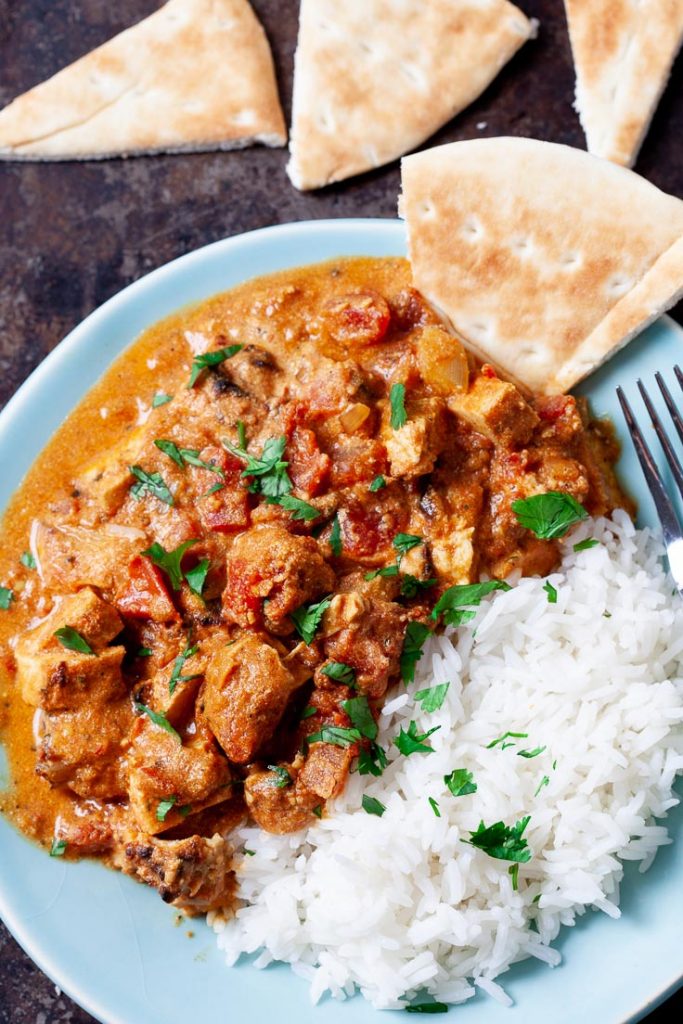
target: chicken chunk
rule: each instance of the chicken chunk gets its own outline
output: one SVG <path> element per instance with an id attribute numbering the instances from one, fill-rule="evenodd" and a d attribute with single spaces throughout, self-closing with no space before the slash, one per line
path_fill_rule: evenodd
<path id="1" fill-rule="evenodd" d="M 349 665 L 356 671 L 356 686 L 370 697 L 377 698 L 384 695 L 390 676 L 398 673 L 406 621 L 406 610 L 394 602 L 377 600 L 371 603 L 367 601 L 363 615 L 350 615 L 346 624 L 336 623 L 340 627 L 324 639 L 324 652 L 329 659 Z"/>
<path id="2" fill-rule="evenodd" d="M 521 395 L 514 385 L 500 380 L 493 374 L 489 375 L 481 374 L 474 379 L 467 392 L 453 394 L 447 402 L 450 410 L 469 424 L 474 429 L 499 445 L 509 447 L 527 443 L 539 422 L 539 417 Z"/>
<path id="3" fill-rule="evenodd" d="M 130 534 L 123 535 L 115 533 L 105 526 L 93 529 L 79 526 L 59 525 L 48 525 L 36 520 L 32 527 L 32 543 L 38 567 L 45 585 L 51 589 L 60 590 L 72 590 L 86 586 L 94 586 L 106 591 L 112 590 L 122 564 L 126 564 L 139 549 L 145 546 L 146 536 L 142 531 L 131 528 Z"/>
<path id="4" fill-rule="evenodd" d="M 447 422 L 444 399 L 434 397 L 417 400 L 409 405 L 407 422 L 397 430 L 390 426 L 387 415 L 383 425 L 383 437 L 389 461 L 391 475 L 398 477 L 417 477 L 431 472 L 438 456 L 446 443 L 447 435 Z"/>
<path id="5" fill-rule="evenodd" d="M 229 906 L 233 898 L 234 878 L 231 868 L 232 848 L 224 838 L 217 834 L 210 838 L 197 836 L 176 840 L 155 839 L 138 832 L 129 832 L 115 853 L 112 861 L 117 868 L 158 889 L 162 899 L 190 915 L 198 915 Z"/>
<path id="6" fill-rule="evenodd" d="M 313 538 L 292 535 L 282 525 L 266 524 L 247 531 L 237 537 L 226 558 L 226 587 L 223 597 L 223 609 L 225 617 L 243 627 L 258 626 L 263 622 L 273 632 L 290 633 L 293 627 L 288 617 L 298 607 L 332 589 L 335 577 L 334 572 L 324 561 L 317 543 Z"/>
<path id="7" fill-rule="evenodd" d="M 453 475 L 448 482 L 437 488 L 431 487 L 426 490 L 421 503 L 421 509 L 428 524 L 428 531 L 431 538 L 430 549 L 432 564 L 439 578 L 449 585 L 469 583 L 476 579 L 478 570 L 477 528 L 483 507 L 484 493 L 480 484 Z"/>
<path id="8" fill-rule="evenodd" d="M 244 795 L 251 816 L 258 825 L 266 831 L 275 834 L 284 834 L 297 831 L 311 824 L 313 808 L 320 804 L 320 797 L 301 784 L 294 768 L 290 766 L 289 770 L 293 780 L 292 784 L 282 787 L 277 785 L 277 780 L 272 771 L 255 771 L 250 773 L 245 781 Z"/>
<path id="9" fill-rule="evenodd" d="M 327 800 L 336 796 L 341 792 L 346 781 L 354 755 L 353 748 L 343 748 L 327 743 L 314 743 L 298 776 L 299 783 L 323 800 Z"/>
<path id="10" fill-rule="evenodd" d="M 262 746 L 271 737 L 283 714 L 291 695 L 302 681 L 285 667 L 278 652 L 271 644 L 251 633 L 246 633 L 235 642 L 218 650 L 208 662 L 200 702 L 208 724 L 223 750 L 231 761 L 241 764 L 251 761 Z"/>
<path id="11" fill-rule="evenodd" d="M 126 745 L 128 732 L 132 723 L 132 712 L 128 698 L 106 704 L 106 714 L 102 714 L 102 707 L 89 702 L 75 710 L 41 715 L 38 728 L 39 742 L 37 773 L 54 786 L 64 785 L 83 797 L 93 799 L 106 799 L 123 797 L 126 793 L 125 769 L 121 757 Z"/>

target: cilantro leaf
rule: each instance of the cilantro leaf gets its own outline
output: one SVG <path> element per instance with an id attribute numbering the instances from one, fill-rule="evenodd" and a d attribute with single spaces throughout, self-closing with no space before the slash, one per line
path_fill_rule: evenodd
<path id="1" fill-rule="evenodd" d="M 439 581 L 435 578 L 430 578 L 426 580 L 421 580 L 410 574 L 406 574 L 402 576 L 400 592 L 402 597 L 411 598 L 415 597 L 418 592 L 432 587 Z"/>
<path id="2" fill-rule="evenodd" d="M 220 364 L 233 356 L 244 347 L 242 344 L 236 344 L 217 350 L 211 351 L 195 356 L 193 360 L 190 379 L 186 388 L 190 389 L 194 386 L 199 377 L 206 368 L 215 366 Z"/>
<path id="3" fill-rule="evenodd" d="M 135 701 L 134 705 L 136 713 L 140 715 L 143 714 L 147 715 L 154 725 L 170 734 L 177 739 L 178 743 L 182 745 L 182 740 L 180 736 L 170 723 L 164 713 L 157 712 L 141 702 Z"/>
<path id="4" fill-rule="evenodd" d="M 168 813 L 177 802 L 177 797 L 174 795 L 159 802 L 156 812 L 156 819 L 160 822 L 165 822 Z"/>
<path id="5" fill-rule="evenodd" d="M 397 533 L 393 539 L 392 544 L 397 553 L 399 560 L 409 551 L 413 548 L 424 543 L 423 537 L 402 533 Z"/>
<path id="6" fill-rule="evenodd" d="M 542 589 L 547 593 L 547 599 L 549 604 L 557 604 L 557 590 L 550 582 L 546 580 L 544 584 Z"/>
<path id="7" fill-rule="evenodd" d="M 332 552 L 335 557 L 341 556 L 343 548 L 343 544 L 339 519 L 337 514 L 335 514 L 332 525 L 329 541 Z"/>
<path id="8" fill-rule="evenodd" d="M 361 695 L 342 702 L 342 706 L 348 715 L 353 726 L 360 732 L 361 736 L 371 740 L 375 740 L 378 734 L 378 728 L 369 705 L 366 695 Z"/>
<path id="9" fill-rule="evenodd" d="M 323 805 L 319 804 L 312 809 L 312 813 L 319 819 L 323 818 L 322 817 L 322 806 Z"/>
<path id="10" fill-rule="evenodd" d="M 448 1004 L 441 1002 L 435 1000 L 434 1002 L 411 1004 L 404 1007 L 405 1011 L 409 1013 L 438 1014 L 447 1013 L 449 1009 Z"/>
<path id="11" fill-rule="evenodd" d="M 0 586 L 0 610 L 8 610 L 12 601 L 14 600 L 14 595 L 12 590 L 4 586 Z"/>
<path id="12" fill-rule="evenodd" d="M 391 577 L 398 576 L 399 572 L 399 566 L 393 563 L 392 565 L 373 570 L 366 573 L 363 578 L 367 581 L 370 581 L 378 577 Z"/>
<path id="13" fill-rule="evenodd" d="M 397 430 L 404 426 L 408 419 L 405 407 L 405 385 L 402 383 L 394 383 L 391 388 L 390 393 L 390 403 L 391 409 L 390 424 L 393 429 Z"/>
<path id="14" fill-rule="evenodd" d="M 198 649 L 198 645 L 192 646 L 187 645 L 181 654 L 177 656 L 174 660 L 172 672 L 169 682 L 169 695 L 173 695 L 176 688 L 179 683 L 187 682 L 200 677 L 201 673 L 186 675 L 181 674 L 185 663 L 188 659 L 197 653 Z"/>
<path id="15" fill-rule="evenodd" d="M 244 450 L 247 446 L 247 441 L 246 428 L 244 422 L 239 419 L 236 424 L 236 427 L 238 438 L 239 447 Z"/>
<path id="16" fill-rule="evenodd" d="M 386 478 L 382 475 L 377 475 L 372 481 L 369 486 L 369 490 L 374 493 L 385 487 L 386 487 Z"/>
<path id="17" fill-rule="evenodd" d="M 151 657 L 153 653 L 152 649 L 144 646 L 138 649 L 136 653 L 136 657 Z"/>
<path id="18" fill-rule="evenodd" d="M 508 860 L 518 863 L 526 863 L 531 859 L 532 853 L 523 834 L 530 820 L 530 816 L 525 816 L 512 827 L 508 827 L 501 821 L 487 827 L 482 820 L 475 832 L 470 831 L 470 839 L 463 841 L 486 853 L 494 859 Z"/>
<path id="19" fill-rule="evenodd" d="M 30 551 L 24 551 L 20 557 L 20 561 L 22 565 L 29 569 L 34 570 L 38 567 L 34 557 Z"/>
<path id="20" fill-rule="evenodd" d="M 440 811 L 438 802 L 432 797 L 428 797 L 428 801 L 436 817 L 439 818 L 442 816 Z"/>
<path id="21" fill-rule="evenodd" d="M 455 769 L 449 774 L 444 776 L 444 782 L 451 793 L 455 797 L 469 795 L 477 791 L 477 785 L 473 780 L 473 773 L 463 768 Z"/>
<path id="22" fill-rule="evenodd" d="M 440 726 L 436 726 L 424 733 L 419 733 L 417 723 L 412 719 L 406 732 L 401 726 L 399 734 L 393 741 L 402 755 L 407 756 L 417 752 L 428 753 L 433 752 L 433 747 L 429 744 L 425 742 L 427 738 L 440 729 Z"/>
<path id="23" fill-rule="evenodd" d="M 149 474 L 138 465 L 129 465 L 129 470 L 138 480 L 131 488 L 131 496 L 138 502 L 145 494 L 149 494 L 168 505 L 173 507 L 174 501 L 173 496 L 160 474 L 156 472 Z"/>
<path id="24" fill-rule="evenodd" d="M 292 520 L 312 521 L 320 516 L 320 511 L 310 504 L 290 494 L 284 494 L 276 498 L 269 499 L 269 502 L 279 505 L 292 513 Z"/>
<path id="25" fill-rule="evenodd" d="M 600 541 L 594 538 L 588 538 L 584 540 L 573 545 L 573 552 L 579 552 L 592 548 L 600 544 Z"/>
<path id="26" fill-rule="evenodd" d="M 317 713 L 317 709 L 311 705 L 307 705 L 301 713 L 300 717 L 300 721 L 302 721 L 310 717 L 311 717 Z"/>
<path id="27" fill-rule="evenodd" d="M 430 713 L 440 709 L 443 704 L 450 685 L 449 681 L 430 688 L 423 689 L 415 693 L 415 700 L 421 703 L 422 711 Z"/>
<path id="28" fill-rule="evenodd" d="M 276 777 L 270 784 L 279 789 L 285 788 L 293 783 L 292 777 L 289 771 L 283 766 L 270 764 L 266 766 L 269 771 L 273 772 Z"/>
<path id="29" fill-rule="evenodd" d="M 500 744 L 504 744 L 507 739 L 529 738 L 527 733 L 506 731 L 506 732 L 489 743 L 486 747 L 486 749 L 492 749 Z"/>
<path id="30" fill-rule="evenodd" d="M 401 676 L 404 682 L 413 682 L 415 674 L 415 668 L 422 655 L 422 649 L 426 640 L 431 634 L 431 630 L 421 622 L 411 621 L 407 625 L 400 661 Z"/>
<path id="31" fill-rule="evenodd" d="M 95 652 L 85 639 L 76 630 L 70 626 L 67 625 L 55 631 L 53 635 L 65 649 L 85 654 L 95 655 Z"/>
<path id="32" fill-rule="evenodd" d="M 588 513 L 571 495 L 556 491 L 548 492 L 513 502 L 511 507 L 521 526 L 531 531 L 540 539 L 553 539 L 563 536 L 572 525 L 588 517 Z"/>
<path id="33" fill-rule="evenodd" d="M 514 891 L 518 891 L 518 885 L 519 863 L 517 862 L 510 865 L 508 869 L 508 873 L 510 874 L 512 882 L 512 888 Z"/>
<path id="34" fill-rule="evenodd" d="M 175 443 L 169 440 L 163 439 L 157 439 L 153 442 L 155 446 L 175 462 L 180 468 L 184 468 L 184 464 L 182 456 L 179 449 Z"/>
<path id="35" fill-rule="evenodd" d="M 157 408 L 172 401 L 173 396 L 168 394 L 162 393 L 156 393 L 152 400 L 152 407 Z"/>
<path id="36" fill-rule="evenodd" d="M 184 573 L 185 578 L 190 588 L 197 596 L 201 597 L 206 579 L 210 566 L 210 560 L 206 558 L 200 561 L 196 566 Z"/>
<path id="37" fill-rule="evenodd" d="M 536 797 L 545 786 L 549 785 L 550 780 L 548 776 L 544 775 L 541 780 L 533 796 Z"/>
<path id="38" fill-rule="evenodd" d="M 351 687 L 355 686 L 356 672 L 352 667 L 344 663 L 333 661 L 328 663 L 321 668 L 321 673 L 332 679 L 345 685 Z"/>
<path id="39" fill-rule="evenodd" d="M 434 608 L 431 617 L 436 621 L 439 615 L 443 615 L 444 624 L 452 626 L 458 626 L 474 618 L 474 613 L 469 611 L 462 611 L 466 608 L 479 605 L 483 597 L 496 590 L 508 591 L 512 588 L 504 581 L 494 579 L 480 583 L 453 586 L 444 591 Z"/>
<path id="40" fill-rule="evenodd" d="M 62 839 L 53 838 L 49 855 L 51 857 L 59 857 L 63 856 L 67 849 L 68 843 Z"/>
<path id="41" fill-rule="evenodd" d="M 532 749 L 534 750 L 522 750 L 517 752 L 517 756 L 520 756 L 524 758 L 529 759 L 534 758 L 539 755 L 546 750 L 546 745 Z"/>
<path id="42" fill-rule="evenodd" d="M 284 435 L 277 438 L 270 438 L 264 444 L 260 458 L 255 457 L 249 454 L 245 449 L 234 445 L 226 439 L 221 440 L 224 446 L 231 454 L 245 461 L 246 465 L 241 475 L 245 478 L 253 478 L 249 489 L 256 493 L 260 493 L 267 497 L 276 498 L 291 492 L 292 483 L 287 471 L 288 462 L 283 457 L 286 445 L 286 439 Z"/>
<path id="43" fill-rule="evenodd" d="M 361 749 L 359 753 L 358 771 L 360 775 L 370 774 L 377 777 L 382 775 L 388 764 L 388 759 L 384 748 L 375 742 L 371 742 L 368 749 Z"/>
<path id="44" fill-rule="evenodd" d="M 333 726 L 323 726 L 319 731 L 311 734 L 306 739 L 307 745 L 317 742 L 325 742 L 343 748 L 347 748 L 362 739 L 360 732 L 354 728 L 348 728 Z"/>
<path id="45" fill-rule="evenodd" d="M 181 561 L 186 551 L 193 545 L 197 543 L 197 539 L 190 539 L 171 551 L 166 551 L 160 543 L 155 542 L 148 548 L 140 552 L 143 556 L 147 557 L 166 574 L 173 590 L 178 592 L 181 588 L 183 576 Z"/>
<path id="46" fill-rule="evenodd" d="M 301 606 L 290 614 L 297 633 L 301 636 L 305 643 L 310 645 L 321 623 L 325 612 L 331 603 L 333 597 L 329 596 L 319 602 Z"/>
<path id="47" fill-rule="evenodd" d="M 369 814 L 381 817 L 384 813 L 386 809 L 385 805 L 381 803 L 378 799 L 371 797 L 366 794 L 363 794 L 362 799 L 362 808 Z"/>

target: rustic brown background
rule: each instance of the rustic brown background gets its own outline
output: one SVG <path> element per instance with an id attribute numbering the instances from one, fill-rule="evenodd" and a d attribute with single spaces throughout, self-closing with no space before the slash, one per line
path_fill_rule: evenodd
<path id="1" fill-rule="evenodd" d="M 255 148 L 237 153 L 144 158 L 75 164 L 0 164 L 0 407 L 59 340 L 91 311 L 130 282 L 179 255 L 220 238 L 273 223 L 327 217 L 394 216 L 400 175 L 396 164 L 315 194 L 296 193 L 285 174 L 286 151 Z M 528 43 L 475 105 L 444 128 L 432 143 L 500 134 L 520 135 L 584 146 L 584 139 L 572 106 L 573 72 L 561 0 L 517 0 L 541 25 L 538 40 Z M 0 0 L 0 105 L 157 8 L 156 0 Z M 88 1024 L 92 1019 L 57 991 L 21 951 L 0 924 L 0 1024 Z M 683 198 L 683 60 L 679 60 L 638 161 L 637 170 L 661 188 Z M 252 0 L 273 45 L 285 113 L 289 116 L 298 3 L 294 0 Z M 679 997 L 649 1019 L 661 1024 L 666 1011 L 683 1011 L 683 998 Z M 683 322 L 683 305 L 675 313 Z"/>

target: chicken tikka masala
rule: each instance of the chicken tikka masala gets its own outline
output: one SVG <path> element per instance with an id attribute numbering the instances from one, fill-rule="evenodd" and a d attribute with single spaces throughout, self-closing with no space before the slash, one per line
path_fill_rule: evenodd
<path id="1" fill-rule="evenodd" d="M 375 741 L 377 717 L 388 686 L 411 675 L 427 634 L 439 625 L 434 606 L 452 588 L 513 573 L 546 574 L 559 562 L 559 544 L 526 530 L 512 510 L 513 501 L 552 491 L 568 495 L 592 514 L 604 515 L 625 502 L 611 469 L 618 453 L 612 434 L 571 395 L 528 399 L 489 366 L 475 364 L 411 285 L 409 265 L 402 259 L 347 259 L 260 278 L 156 325 L 119 359 L 58 432 L 28 476 L 5 515 L 0 620 L 2 735 L 14 780 L 2 806 L 20 828 L 59 856 L 93 856 L 158 888 L 163 898 L 191 914 L 230 904 L 232 884 L 230 830 L 248 817 L 268 832 L 285 833 L 312 824 L 343 786 L 350 770 L 380 775 L 386 756 Z"/>

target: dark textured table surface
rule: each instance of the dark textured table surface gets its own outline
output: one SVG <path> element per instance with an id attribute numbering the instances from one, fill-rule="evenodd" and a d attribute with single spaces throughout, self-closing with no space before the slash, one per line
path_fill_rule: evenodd
<path id="1" fill-rule="evenodd" d="M 254 148 L 242 152 L 59 164 L 0 164 L 0 406 L 70 329 L 121 288 L 164 263 L 199 246 L 236 233 L 274 223 L 323 217 L 394 216 L 400 175 L 396 164 L 312 195 L 295 192 L 285 174 L 286 151 Z M 585 142 L 572 107 L 573 71 L 560 0 L 519 0 L 522 7 L 541 22 L 538 40 L 528 43 L 479 100 L 433 139 L 433 143 L 510 133 L 583 146 Z M 158 7 L 154 0 L 0 0 L 0 105 Z M 0 924 L 0 1024 L 85 1024 L 93 1019 L 60 994 L 23 953 Z M 683 60 L 679 59 L 638 161 L 637 170 L 661 188 L 683 198 Z M 253 0 L 273 46 L 285 113 L 289 116 L 297 0 Z M 660 1024 L 668 1012 L 678 1016 L 683 1010 L 680 996 L 649 1019 Z"/>

